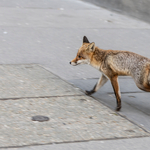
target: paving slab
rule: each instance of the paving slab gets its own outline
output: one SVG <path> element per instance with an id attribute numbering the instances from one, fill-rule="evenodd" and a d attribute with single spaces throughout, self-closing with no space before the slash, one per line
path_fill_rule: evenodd
<path id="1" fill-rule="evenodd" d="M 150 123 L 149 125 L 150 119 L 150 103 L 149 101 L 150 93 L 139 90 L 136 86 L 133 80 L 129 77 L 120 77 L 119 81 L 120 85 L 121 93 L 122 107 L 120 111 L 118 113 L 133 121 L 134 122 L 150 131 Z M 109 80 L 105 85 L 94 94 L 92 96 L 113 110 L 115 110 L 116 104 L 116 98 L 114 94 L 112 86 Z M 75 79 L 77 80 L 69 80 L 69 82 L 70 82 L 77 87 L 78 87 L 83 90 L 83 91 L 92 89 L 98 79 L 79 79 L 81 80 Z"/>
<path id="2" fill-rule="evenodd" d="M 39 97 L 54 96 L 73 95 L 83 95 L 83 94 L 78 88 L 74 88 L 70 85 L 55 75 L 46 70 L 38 65 L 1 65 L 0 68 L 0 99 L 16 98 L 29 97 Z"/>
<path id="3" fill-rule="evenodd" d="M 150 93 L 146 92 L 142 93 L 130 93 L 122 94 L 122 98 L 124 101 L 125 102 L 130 105 L 135 107 L 136 108 L 141 110 L 141 111 L 149 116 L 150 116 L 150 100 L 149 96 L 150 98 Z"/>
<path id="4" fill-rule="evenodd" d="M 127 139 L 109 140 L 104 140 L 94 141 L 82 142 L 70 143 L 54 144 L 38 146 L 33 146 L 17 148 L 9 148 L 6 150 L 96 150 L 100 149 L 105 150 L 124 150 L 149 150 L 150 137 L 146 137 L 142 138 L 135 138 Z M 5 150 L 7 149 L 3 149 L 1 150 Z"/>
<path id="5" fill-rule="evenodd" d="M 140 127 L 132 123 L 102 104 L 96 100 L 92 98 L 85 95 L 77 88 L 72 86 L 53 74 L 49 72 L 40 66 L 32 64 L 34 65 L 0 65 L 0 95 L 2 95 L 0 101 L 0 148 L 46 144 L 69 142 L 82 141 L 109 139 L 123 138 L 142 137 L 150 135 L 147 131 Z M 32 118 L 37 115 L 41 115 L 49 118 L 50 119 L 44 122 L 33 121 Z"/>
<path id="6" fill-rule="evenodd" d="M 71 142 L 80 141 L 97 140 L 104 139 L 127 138 L 142 136 L 141 137 L 150 135 L 142 129 L 121 117 L 111 110 L 97 101 L 89 97 L 85 96 L 75 96 L 73 97 L 60 97 L 44 98 L 26 99 L 14 100 L 0 101 L 0 134 L 0 147 L 7 147 L 20 146 L 42 144 L 54 143 Z M 50 120 L 45 122 L 40 122 L 32 121 L 31 117 L 37 115 L 42 115 L 46 116 L 50 118 Z"/>

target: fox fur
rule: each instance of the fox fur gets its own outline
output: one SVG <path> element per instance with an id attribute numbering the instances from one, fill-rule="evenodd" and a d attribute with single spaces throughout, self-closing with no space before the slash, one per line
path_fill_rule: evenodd
<path id="1" fill-rule="evenodd" d="M 116 110 L 119 111 L 121 108 L 121 96 L 118 81 L 118 76 L 131 76 L 134 80 L 138 88 L 145 91 L 150 92 L 150 59 L 147 58 L 132 52 L 127 51 L 111 50 L 104 50 L 97 47 L 93 41 L 91 44 L 85 35 L 83 38 L 83 43 L 81 47 L 79 49 L 77 55 L 70 63 L 70 64 L 75 66 L 81 64 L 88 64 L 94 67 L 99 70 L 102 74 L 101 78 L 99 80 L 92 90 L 90 91 L 86 91 L 86 94 L 89 95 L 93 94 L 95 92 L 100 88 L 109 80 L 110 80 L 115 93 L 117 102 L 117 106 Z"/>

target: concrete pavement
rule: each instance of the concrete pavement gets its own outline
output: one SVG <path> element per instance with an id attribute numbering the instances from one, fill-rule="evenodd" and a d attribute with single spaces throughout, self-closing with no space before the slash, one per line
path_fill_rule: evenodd
<path id="1" fill-rule="evenodd" d="M 6 150 L 55 150 L 53 149 L 58 150 L 100 150 L 98 149 L 107 150 L 126 150 L 149 150 L 149 148 L 150 138 L 135 138 L 133 139 L 124 139 L 112 140 L 104 141 L 106 140 L 92 141 L 87 142 L 69 143 L 57 144 L 37 146 L 33 146 L 18 148 L 9 149 L 9 148 Z"/>
<path id="2" fill-rule="evenodd" d="M 29 0 L 24 1 L 16 0 L 13 1 L 9 0 L 4 1 L 0 1 L 0 24 L 1 30 L 0 39 L 0 57 L 1 55 L 0 64 L 29 64 L 36 63 L 41 65 L 51 72 L 55 73 L 57 75 L 82 89 L 89 89 L 93 87 L 96 81 L 100 76 L 99 72 L 89 66 L 80 66 L 76 67 L 70 66 L 69 62 L 75 57 L 77 50 L 81 45 L 83 36 L 86 35 L 91 42 L 95 42 L 100 48 L 126 50 L 135 52 L 150 58 L 149 48 L 150 44 L 149 40 L 150 38 L 150 26 L 148 23 L 112 12 L 100 7 L 95 6 L 91 4 L 76 0 L 42 0 L 44 1 L 36 0 L 31 1 Z M 132 80 L 128 78 L 121 78 L 121 91 L 123 91 L 122 95 L 123 107 L 120 113 L 136 124 L 144 128 L 149 132 L 149 94 L 141 93 L 135 86 Z M 30 147 L 20 148 L 21 149 L 67 149 L 68 147 L 74 149 L 84 149 L 88 147 L 90 149 L 99 149 L 100 145 L 104 149 L 116 148 L 133 149 L 149 149 L 149 145 L 150 137 L 146 138 L 137 138 L 118 140 L 100 141 L 67 144 Z M 58 88 L 53 88 L 45 81 L 40 82 L 40 84 L 35 84 L 37 89 L 28 81 L 24 78 L 26 82 L 21 82 L 8 77 L 6 81 L 11 81 L 6 86 L 4 81 L 0 86 L 4 88 L 1 94 L 2 98 L 6 99 L 19 97 L 20 92 L 25 98 L 30 93 L 29 98 L 41 95 L 45 96 L 48 92 Z M 98 92 L 94 97 L 104 104 L 111 108 L 114 113 L 115 99 L 111 88 L 108 82 L 103 90 Z M 14 86 L 12 82 L 16 85 L 25 85 L 26 92 L 25 92 L 18 88 L 20 90 L 15 90 Z M 3 69 L 5 74 L 11 72 L 11 68 L 7 70 Z M 5 87 L 9 88 L 10 93 L 8 94 Z M 58 90 L 55 94 L 61 94 Z M 23 105 L 18 102 L 18 106 Z M 92 148 L 88 145 L 92 143 Z M 12 70 L 12 74 L 16 71 Z M 62 91 L 66 91 L 62 87 Z M 40 108 L 40 104 L 36 106 Z"/>
<path id="3" fill-rule="evenodd" d="M 140 1 L 140 0 L 112 0 L 114 1 L 110 0 L 85 0 L 85 2 L 90 2 L 101 7 L 103 7 L 113 11 L 119 12 L 119 13 L 127 15 L 138 18 L 144 21 L 150 22 L 150 20 L 149 16 L 150 12 L 149 10 L 150 4 L 149 0 Z"/>
<path id="4" fill-rule="evenodd" d="M 4 65 L 0 66 L 0 73 L 1 71 L 0 80 L 0 121 L 0 148 L 8 148 L 29 146 L 51 144 L 55 143 L 57 144 L 67 142 L 76 142 L 96 140 L 103 140 L 114 139 L 127 138 L 146 137 L 150 136 L 150 134 L 145 129 L 138 126 L 120 116 L 116 113 L 96 100 L 92 98 L 87 96 L 77 88 L 72 86 L 61 79 L 57 76 L 49 72 L 43 68 L 38 65 L 33 65 Z M 36 119 L 40 115 L 48 118 L 48 120 Z M 34 121 L 32 118 L 35 117 Z"/>

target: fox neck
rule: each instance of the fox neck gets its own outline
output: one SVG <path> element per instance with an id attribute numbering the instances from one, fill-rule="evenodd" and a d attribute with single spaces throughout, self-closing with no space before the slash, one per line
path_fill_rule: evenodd
<path id="1" fill-rule="evenodd" d="M 101 65 L 104 59 L 105 51 L 106 50 L 103 50 L 97 47 L 95 47 L 95 49 L 93 53 L 91 54 L 90 65 L 99 70 L 100 70 Z"/>

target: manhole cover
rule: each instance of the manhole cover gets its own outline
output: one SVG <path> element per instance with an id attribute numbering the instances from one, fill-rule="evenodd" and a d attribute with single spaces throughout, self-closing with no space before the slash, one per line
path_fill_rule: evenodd
<path id="1" fill-rule="evenodd" d="M 32 121 L 39 121 L 40 122 L 49 121 L 49 117 L 38 115 L 37 116 L 33 116 L 32 119 Z"/>

